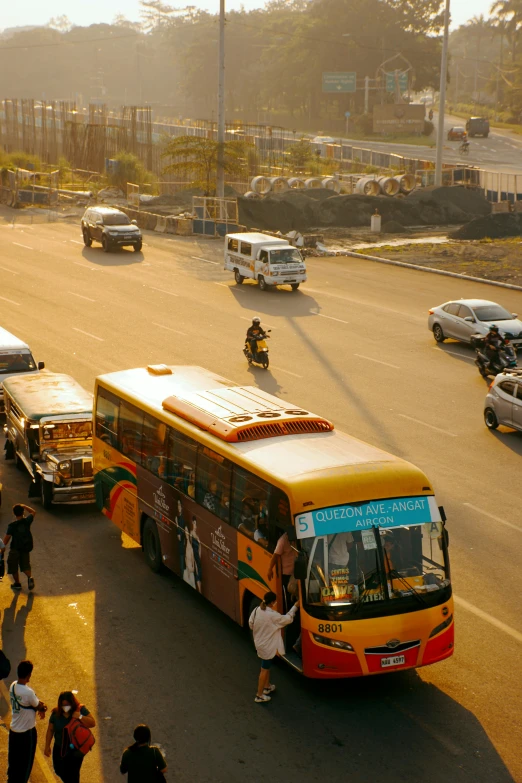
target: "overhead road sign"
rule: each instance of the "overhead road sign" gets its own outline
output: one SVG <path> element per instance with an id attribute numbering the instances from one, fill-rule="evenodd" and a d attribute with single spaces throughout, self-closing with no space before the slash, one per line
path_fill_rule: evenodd
<path id="1" fill-rule="evenodd" d="M 396 86 L 396 73 L 394 72 L 384 74 L 386 77 L 386 91 L 391 93 L 395 92 Z M 407 90 L 408 86 L 408 71 L 398 73 L 398 82 L 400 91 L 403 92 Z"/>
<path id="2" fill-rule="evenodd" d="M 356 72 L 323 72 L 322 77 L 322 91 L 326 93 L 352 93 L 356 92 Z"/>

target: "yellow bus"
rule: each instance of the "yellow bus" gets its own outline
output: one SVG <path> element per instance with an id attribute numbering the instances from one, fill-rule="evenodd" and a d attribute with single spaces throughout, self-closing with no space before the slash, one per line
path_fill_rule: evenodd
<path id="1" fill-rule="evenodd" d="M 351 677 L 424 666 L 451 656 L 454 643 L 453 606 L 444 511 L 437 505 L 431 483 L 422 471 L 405 461 L 335 430 L 331 421 L 253 387 L 238 386 L 199 367 L 154 365 L 99 376 L 95 386 L 94 466 L 97 503 L 105 514 L 142 547 L 151 570 L 170 569 L 242 626 L 268 589 L 277 593 L 280 612 L 288 606 L 297 588 L 302 605 L 296 621 L 287 630 L 285 660 L 308 677 L 319 678 Z M 273 552 L 278 543 L 285 553 L 286 579 Z M 288 563 L 294 568 L 294 580 L 289 580 Z"/>

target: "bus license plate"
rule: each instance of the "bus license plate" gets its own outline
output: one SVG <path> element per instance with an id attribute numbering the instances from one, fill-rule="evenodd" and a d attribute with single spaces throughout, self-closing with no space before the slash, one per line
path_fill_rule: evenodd
<path id="1" fill-rule="evenodd" d="M 381 668 L 385 668 L 387 667 L 401 665 L 405 663 L 405 655 L 398 655 L 396 656 L 392 656 L 381 658 Z"/>

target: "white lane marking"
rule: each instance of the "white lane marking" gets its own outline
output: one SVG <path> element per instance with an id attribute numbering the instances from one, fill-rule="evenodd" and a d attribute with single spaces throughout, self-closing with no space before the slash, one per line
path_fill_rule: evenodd
<path id="1" fill-rule="evenodd" d="M 320 313 L 313 313 L 314 315 L 329 319 L 338 322 L 345 324 L 349 324 L 349 322 L 344 320 L 333 317 Z"/>
<path id="2" fill-rule="evenodd" d="M 9 299 L 5 297 L 0 296 L 0 300 L 13 304 L 17 306 L 21 306 L 20 303 L 17 302 L 13 300 Z"/>
<path id="3" fill-rule="evenodd" d="M 464 502 L 463 505 L 491 519 L 517 531 L 522 533 L 522 528 L 519 527 L 501 518 L 491 514 L 468 502 Z"/>
<path id="4" fill-rule="evenodd" d="M 76 292 L 68 291 L 69 294 L 76 296 L 90 302 L 95 302 L 97 301 L 93 299 L 77 293 Z"/>
<path id="5" fill-rule="evenodd" d="M 219 265 L 219 262 L 217 262 L 205 259 L 206 258 L 191 256 L 192 259 L 201 261 L 215 265 Z"/>
<path id="6" fill-rule="evenodd" d="M 165 325 L 153 322 L 152 326 L 153 325 L 159 328 L 161 328 L 172 332 L 181 335 L 186 336 L 185 332 L 174 329 Z"/>
<path id="7" fill-rule="evenodd" d="M 74 330 L 85 335 L 90 337 L 98 341 L 104 341 L 104 339 L 94 335 L 81 329 L 74 327 L 73 328 Z"/>
<path id="8" fill-rule="evenodd" d="M 297 378 L 302 378 L 303 376 L 285 369 L 277 366 L 275 365 L 270 365 L 271 367 L 272 368 L 290 375 Z"/>
<path id="9" fill-rule="evenodd" d="M 522 633 L 499 620 L 495 617 L 487 613 L 459 596 L 453 595 L 454 601 L 458 606 L 466 609 L 477 616 L 513 638 L 518 642 L 522 642 Z"/>
<path id="10" fill-rule="evenodd" d="M 164 294 L 170 295 L 175 297 L 179 297 L 179 295 L 173 292 L 167 291 L 161 288 L 159 288 L 151 286 L 146 286 L 149 288 L 156 291 L 160 292 Z"/>
<path id="11" fill-rule="evenodd" d="M 442 349 L 435 346 L 432 346 L 433 350 L 434 350 L 438 351 L 441 355 L 448 354 L 464 359 L 468 361 L 474 362 L 475 360 L 471 357 L 465 355 L 455 351 L 451 351 L 446 349 Z"/>
<path id="12" fill-rule="evenodd" d="M 395 365 L 384 362 L 364 355 L 362 355 L 355 353 L 354 356 L 367 360 L 392 368 L 396 369 L 400 369 L 400 367 Z"/>
<path id="13" fill-rule="evenodd" d="M 457 433 L 453 433 L 417 419 L 401 413 L 397 414 L 399 416 L 413 422 L 429 428 L 440 433 L 453 437 L 457 437 Z"/>
<path id="14" fill-rule="evenodd" d="M 495 150 L 496 149 L 491 148 L 489 148 L 490 151 L 494 153 L 498 152 Z"/>
<path id="15" fill-rule="evenodd" d="M 70 242 L 81 245 L 82 245 L 86 244 L 82 241 L 71 239 L 73 240 L 69 240 Z"/>
<path id="16" fill-rule="evenodd" d="M 90 271 L 99 271 L 99 269 L 95 268 L 83 263 L 78 261 L 76 261 L 72 262 L 76 265 L 80 266 L 89 270 Z"/>
<path id="17" fill-rule="evenodd" d="M 12 242 L 12 244 L 25 249 L 33 250 L 33 248 L 24 244 L 19 243 L 15 242 Z"/>
<path id="18" fill-rule="evenodd" d="M 5 267 L 1 266 L 0 265 L 0 269 L 4 270 L 5 271 L 15 275 L 19 275 L 19 273 L 15 271 Z"/>

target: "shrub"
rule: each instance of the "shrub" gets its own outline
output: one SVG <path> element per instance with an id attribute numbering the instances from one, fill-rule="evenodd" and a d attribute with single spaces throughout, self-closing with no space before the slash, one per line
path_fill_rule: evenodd
<path id="1" fill-rule="evenodd" d="M 433 133 L 434 129 L 434 125 L 432 121 L 428 120 L 424 120 L 424 125 L 422 133 L 426 136 L 430 136 Z"/>

